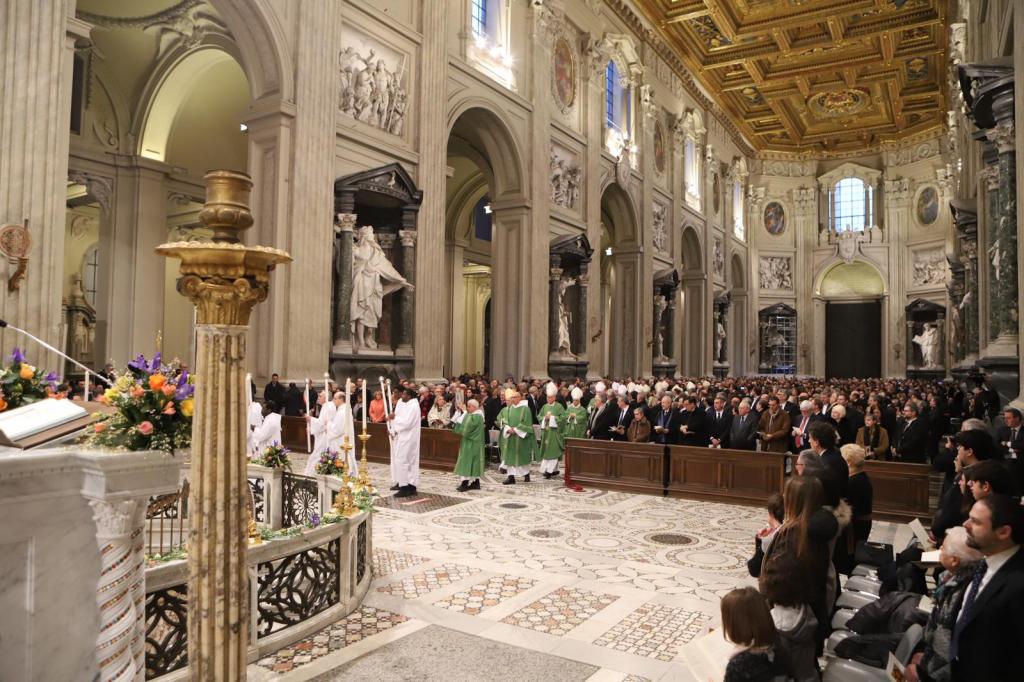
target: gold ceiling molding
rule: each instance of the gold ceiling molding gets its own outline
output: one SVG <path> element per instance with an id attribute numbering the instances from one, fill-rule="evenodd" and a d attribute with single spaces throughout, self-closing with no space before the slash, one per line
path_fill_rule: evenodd
<path id="1" fill-rule="evenodd" d="M 947 0 L 908 0 L 898 9 L 892 0 L 634 0 L 656 29 L 638 31 L 649 39 L 660 35 L 677 57 L 669 62 L 692 75 L 716 101 L 715 112 L 722 112 L 732 124 L 725 127 L 752 144 L 758 157 L 846 157 L 889 149 L 907 139 L 933 136 L 944 124 L 946 107 Z"/>

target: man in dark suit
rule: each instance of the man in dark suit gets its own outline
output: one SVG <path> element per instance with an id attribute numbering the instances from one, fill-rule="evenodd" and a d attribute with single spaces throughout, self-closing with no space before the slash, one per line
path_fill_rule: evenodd
<path id="1" fill-rule="evenodd" d="M 626 395 L 620 395 L 617 400 L 616 406 L 614 412 L 615 420 L 611 429 L 611 440 L 626 442 L 628 428 L 633 419 L 633 411 Z"/>
<path id="2" fill-rule="evenodd" d="M 707 411 L 707 415 L 709 419 L 709 436 L 711 445 L 726 448 L 730 447 L 729 442 L 730 429 L 733 417 L 731 412 L 726 405 L 724 396 L 720 394 L 714 398 L 712 406 Z"/>
<path id="3" fill-rule="evenodd" d="M 649 418 L 652 425 L 650 440 L 654 443 L 663 444 L 673 444 L 677 443 L 678 423 L 678 417 L 676 412 L 672 407 L 671 396 L 663 395 L 659 406 L 653 410 Z"/>
<path id="4" fill-rule="evenodd" d="M 809 447 L 808 432 L 810 425 L 817 421 L 825 419 L 820 413 L 815 410 L 815 406 L 810 400 L 804 400 L 799 407 L 800 408 L 796 418 L 791 421 L 791 434 L 792 452 L 797 453 Z"/>
<path id="5" fill-rule="evenodd" d="M 750 410 L 750 404 L 746 399 L 739 403 L 738 413 L 731 421 L 729 436 L 729 447 L 732 449 L 754 451 L 756 447 L 758 420 Z"/>
<path id="6" fill-rule="evenodd" d="M 265 386 L 264 393 L 264 401 L 270 408 L 272 412 L 280 412 L 284 406 L 285 388 L 280 382 L 278 373 L 273 373 L 270 382 Z"/>
<path id="7" fill-rule="evenodd" d="M 680 416 L 680 425 L 678 431 L 681 437 L 678 442 L 683 445 L 705 447 L 709 444 L 708 433 L 709 424 L 706 411 L 698 408 L 698 399 L 693 396 L 689 396 L 684 399 L 684 409 Z"/>
<path id="8" fill-rule="evenodd" d="M 963 495 L 960 489 L 960 478 L 964 475 L 963 470 L 976 463 L 993 458 L 994 445 L 991 437 L 987 431 L 975 429 L 958 432 L 955 437 L 956 457 L 959 464 L 959 471 L 952 483 L 942 495 L 929 532 L 937 546 L 941 544 L 948 529 L 961 524 L 964 520 L 963 503 Z"/>
<path id="9" fill-rule="evenodd" d="M 611 428 L 616 424 L 616 413 L 614 407 L 607 403 L 604 394 L 597 394 L 593 401 L 594 409 L 590 416 L 589 428 L 590 438 L 597 440 L 612 440 L 612 435 Z"/>
<path id="10" fill-rule="evenodd" d="M 825 504 L 835 507 L 841 499 L 846 497 L 849 474 L 848 466 L 836 446 L 837 442 L 837 433 L 831 422 L 827 420 L 820 420 L 812 423 L 808 430 L 808 437 L 810 448 L 821 457 L 822 462 L 826 467 L 827 475 L 823 481 L 826 497 Z"/>
<path id="11" fill-rule="evenodd" d="M 1024 553 L 1020 550 L 1024 537 L 1024 523 L 1020 504 L 1008 496 L 992 494 L 974 504 L 964 525 L 968 535 L 968 543 L 984 554 L 984 562 L 980 562 L 965 595 L 953 629 L 949 654 L 954 680 L 1018 681 L 1024 669 L 1024 616 Z"/>
<path id="12" fill-rule="evenodd" d="M 782 409 L 790 416 L 791 424 L 799 416 L 800 412 L 799 405 L 794 395 L 787 395 L 786 390 L 780 390 L 778 393 Z"/>
<path id="13" fill-rule="evenodd" d="M 897 460 L 908 463 L 925 463 L 928 438 L 927 424 L 922 420 L 918 419 L 918 410 L 913 401 L 908 401 L 904 407 L 903 413 L 906 420 L 892 450 L 894 455 Z"/>
<path id="14" fill-rule="evenodd" d="M 1008 467 L 1015 476 L 1019 491 L 1024 491 L 1024 428 L 1022 428 L 1022 414 L 1017 408 L 1008 407 L 1003 411 L 1004 425 L 998 428 L 996 438 L 999 448 L 1004 449 Z"/>

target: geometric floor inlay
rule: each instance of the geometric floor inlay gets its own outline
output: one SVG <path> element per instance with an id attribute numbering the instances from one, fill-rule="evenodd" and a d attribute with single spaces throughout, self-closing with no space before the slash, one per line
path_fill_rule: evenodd
<path id="1" fill-rule="evenodd" d="M 389 629 L 410 619 L 405 616 L 369 606 L 363 606 L 345 618 L 319 631 L 312 635 L 257 661 L 257 664 L 274 672 L 283 673 L 378 633 Z"/>
<path id="2" fill-rule="evenodd" d="M 435 590 L 479 572 L 482 569 L 455 564 L 444 564 L 443 566 L 431 568 L 422 573 L 407 577 L 401 581 L 375 588 L 377 592 L 390 594 L 408 599 L 415 599 Z"/>
<path id="3" fill-rule="evenodd" d="M 646 603 L 639 607 L 593 642 L 596 645 L 603 646 L 614 650 L 664 661 L 672 661 L 679 652 L 680 648 L 702 632 L 710 619 L 707 615 L 674 607 Z"/>
<path id="4" fill-rule="evenodd" d="M 393 495 L 377 499 L 377 506 L 407 512 L 421 514 L 453 506 L 462 503 L 473 501 L 469 498 L 463 498 L 437 494 L 419 492 L 415 497 L 397 498 Z"/>
<path id="5" fill-rule="evenodd" d="M 531 579 L 507 575 L 493 576 L 485 583 L 474 585 L 465 590 L 432 604 L 438 606 L 468 615 L 476 615 L 489 608 L 532 588 L 537 582 Z"/>
<path id="6" fill-rule="evenodd" d="M 647 540 L 655 543 L 669 545 L 687 545 L 695 542 L 694 538 L 683 534 L 675 533 L 656 533 L 647 536 Z"/>
<path id="7" fill-rule="evenodd" d="M 387 549 L 375 547 L 373 551 L 373 575 L 378 578 L 387 576 L 398 572 L 415 565 L 429 561 L 428 558 L 402 552 L 398 552 Z"/>
<path id="8" fill-rule="evenodd" d="M 617 600 L 618 596 L 594 593 L 576 588 L 560 588 L 503 619 L 503 623 L 509 624 L 559 636 L 565 635 L 577 626 Z"/>

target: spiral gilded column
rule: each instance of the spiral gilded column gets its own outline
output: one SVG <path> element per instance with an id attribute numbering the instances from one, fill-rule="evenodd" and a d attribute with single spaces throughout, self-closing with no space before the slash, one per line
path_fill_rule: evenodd
<path id="1" fill-rule="evenodd" d="M 181 259 L 177 289 L 196 306 L 196 381 L 189 505 L 188 651 L 190 680 L 245 680 L 249 637 L 249 591 L 247 561 L 246 399 L 246 337 L 251 309 L 268 297 L 270 272 L 276 265 L 292 261 L 288 254 L 274 248 L 242 245 L 239 233 L 253 224 L 248 202 L 252 184 L 248 175 L 232 171 L 212 171 L 206 174 L 207 199 L 199 219 L 214 232 L 213 242 L 180 242 L 162 245 L 155 250 L 160 254 Z"/>
<path id="2" fill-rule="evenodd" d="M 90 503 L 97 528 L 97 538 L 100 554 L 101 572 L 96 594 L 100 617 L 100 633 L 97 638 L 96 651 L 99 679 L 105 682 L 143 681 L 145 672 L 144 655 L 144 554 L 143 545 L 144 501 L 134 500 L 109 501 L 93 499 Z"/>

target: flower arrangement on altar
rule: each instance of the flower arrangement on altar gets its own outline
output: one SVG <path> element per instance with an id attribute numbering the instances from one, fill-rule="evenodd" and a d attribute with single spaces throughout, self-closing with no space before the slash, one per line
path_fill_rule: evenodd
<path id="1" fill-rule="evenodd" d="M 332 450 L 328 450 L 320 455 L 320 459 L 315 468 L 316 473 L 322 475 L 341 476 L 345 474 L 347 469 L 344 459 L 340 457 L 339 453 Z"/>
<path id="2" fill-rule="evenodd" d="M 253 460 L 253 464 L 276 469 L 292 470 L 289 455 L 291 451 L 276 441 L 267 447 Z"/>
<path id="3" fill-rule="evenodd" d="M 142 355 L 128 363 L 128 370 L 117 377 L 112 387 L 106 390 L 100 401 L 115 408 L 112 414 L 98 416 L 88 440 L 93 445 L 118 449 L 137 450 L 160 450 L 170 452 L 191 445 L 192 423 L 194 407 L 194 388 L 192 376 L 177 362 L 167 365 L 162 365 L 159 351 L 150 362 Z"/>
<path id="4" fill-rule="evenodd" d="M 21 407 L 50 397 L 63 398 L 65 394 L 57 392 L 58 376 L 53 372 L 44 374 L 42 370 L 26 362 L 26 357 L 19 348 L 15 347 L 10 357 L 10 364 L 6 367 L 0 367 L 0 411 Z"/>

